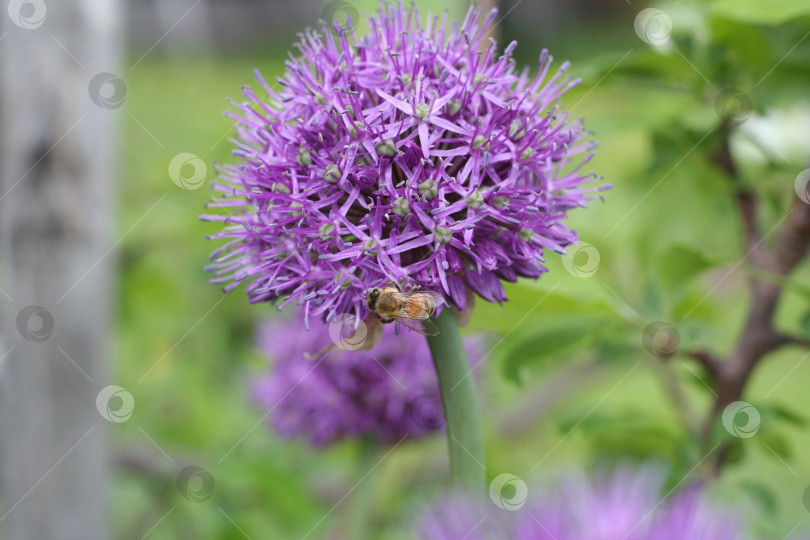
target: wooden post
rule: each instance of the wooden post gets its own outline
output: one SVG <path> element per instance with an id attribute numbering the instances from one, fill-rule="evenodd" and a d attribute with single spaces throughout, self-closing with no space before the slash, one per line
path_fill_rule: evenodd
<path id="1" fill-rule="evenodd" d="M 108 468 L 105 421 L 96 408 L 96 397 L 107 384 L 106 367 L 109 357 L 111 266 L 114 254 L 109 252 L 117 239 L 110 212 L 115 181 L 116 127 L 125 81 L 110 79 L 110 74 L 120 72 L 119 57 L 122 40 L 119 2 L 112 0 L 101 2 L 68 2 L 44 0 L 10 0 L 0 12 L 0 300 L 0 391 L 0 537 L 9 540 L 69 540 L 110 538 L 106 520 Z"/>

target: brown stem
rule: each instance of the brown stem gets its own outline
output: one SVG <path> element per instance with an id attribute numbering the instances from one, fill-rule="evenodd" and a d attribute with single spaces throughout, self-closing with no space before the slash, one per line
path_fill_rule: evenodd
<path id="1" fill-rule="evenodd" d="M 785 334 L 775 334 L 774 339 L 773 348 L 775 349 L 783 346 L 790 345 L 794 345 L 807 348 L 810 348 L 810 339 L 802 337 Z"/>
<path id="2" fill-rule="evenodd" d="M 746 248 L 752 257 L 756 254 L 761 243 L 761 235 L 757 221 L 757 211 L 758 203 L 756 195 L 752 190 L 741 183 L 738 169 L 733 159 L 730 147 L 730 136 L 733 128 L 729 120 L 724 120 L 719 127 L 721 139 L 720 149 L 711 157 L 712 161 L 732 179 L 734 183 L 735 194 L 743 228 Z"/>
<path id="3" fill-rule="evenodd" d="M 704 365 L 713 375 L 716 398 L 701 434 L 705 451 L 709 450 L 712 428 L 727 405 L 740 399 L 750 376 L 758 363 L 770 352 L 786 344 L 810 345 L 808 340 L 783 334 L 775 330 L 773 320 L 783 291 L 778 280 L 760 278 L 763 273 L 781 278 L 787 277 L 807 253 L 810 246 L 810 206 L 796 196 L 786 222 L 780 233 L 773 248 L 769 249 L 763 242 L 757 221 L 757 198 L 753 191 L 741 185 L 740 178 L 729 148 L 730 125 L 725 121 L 720 128 L 722 139 L 720 150 L 713 156 L 713 160 L 734 182 L 748 256 L 753 267 L 763 272 L 750 278 L 752 299 L 744 325 L 737 343 L 729 357 L 721 361 L 702 351 L 698 351 L 689 355 Z M 718 474 L 726 459 L 728 448 L 722 448 L 713 459 L 713 473 Z"/>
<path id="4" fill-rule="evenodd" d="M 689 353 L 688 355 L 702 365 L 713 379 L 717 377 L 717 372 L 719 368 L 720 360 L 709 352 L 704 350 L 696 350 Z"/>

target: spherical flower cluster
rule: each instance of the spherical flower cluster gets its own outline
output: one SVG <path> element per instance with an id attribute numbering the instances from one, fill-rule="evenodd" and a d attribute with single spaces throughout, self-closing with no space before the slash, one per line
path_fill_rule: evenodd
<path id="1" fill-rule="evenodd" d="M 306 332 L 300 319 L 281 319 L 265 323 L 258 333 L 258 345 L 269 357 L 272 368 L 270 372 L 257 377 L 252 386 L 252 399 L 268 411 L 270 425 L 283 437 L 305 439 L 313 447 L 322 447 L 344 438 L 371 437 L 383 444 L 394 444 L 406 438 L 415 439 L 444 428 L 444 420 L 437 379 L 425 337 L 404 329 L 398 336 L 393 325 L 386 325 L 380 342 L 370 351 L 334 348 L 318 356 L 311 355 L 333 344 L 334 329 L 321 321 L 314 321 L 311 330 Z M 481 361 L 480 343 L 469 337 L 465 343 L 472 367 Z"/>
<path id="2" fill-rule="evenodd" d="M 224 222 L 224 230 L 215 236 L 228 241 L 212 256 L 216 282 L 226 283 L 226 291 L 244 282 L 251 301 L 298 302 L 308 316 L 318 316 L 330 321 L 338 313 L 367 314 L 361 295 L 365 288 L 393 281 L 443 293 L 453 307 L 465 308 L 468 288 L 490 302 L 506 300 L 501 280 L 514 281 L 520 276 L 536 278 L 545 272 L 544 249 L 560 252 L 577 237 L 564 223 L 568 211 L 598 196 L 593 174 L 580 171 L 593 154 L 582 125 L 557 107 L 560 96 L 578 82 L 564 76 L 568 63 L 550 72 L 552 59 L 544 50 L 537 73 L 517 69 L 511 55 L 517 43 L 513 42 L 499 55 L 493 42 L 481 53 L 478 45 L 495 16 L 494 12 L 479 27 L 477 10 L 471 10 L 461 25 L 436 17 L 422 24 L 416 7 L 383 4 L 379 12 L 367 19 L 371 34 L 359 38 L 351 31 L 305 32 L 277 85 L 268 83 L 257 73 L 260 91 L 244 88 L 245 101 L 232 114 L 238 129 L 237 162 L 219 168 L 221 180 L 211 206 L 227 212 L 202 218 Z"/>
<path id="3" fill-rule="evenodd" d="M 419 534 L 423 540 L 581 540 L 742 540 L 746 537 L 736 516 L 708 500 L 707 495 L 696 488 L 688 488 L 669 496 L 662 489 L 661 475 L 649 469 L 638 470 L 622 469 L 612 475 L 590 481 L 583 476 L 570 477 L 545 489 L 528 493 L 529 502 L 514 511 L 500 511 L 492 502 L 458 494 L 427 510 L 421 518 Z"/>

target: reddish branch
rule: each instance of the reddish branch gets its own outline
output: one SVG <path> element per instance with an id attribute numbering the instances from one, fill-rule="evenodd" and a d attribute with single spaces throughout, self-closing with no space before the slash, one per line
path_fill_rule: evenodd
<path id="1" fill-rule="evenodd" d="M 780 347 L 787 345 L 810 346 L 810 340 L 785 334 L 776 330 L 773 321 L 782 293 L 782 287 L 774 280 L 765 281 L 757 276 L 772 275 L 782 278 L 789 276 L 807 253 L 810 246 L 810 206 L 797 197 L 793 201 L 786 223 L 781 230 L 773 247 L 768 247 L 763 240 L 757 221 L 757 199 L 755 193 L 741 184 L 738 172 L 729 148 L 729 137 L 732 127 L 727 121 L 720 126 L 721 146 L 712 159 L 734 182 L 737 204 L 744 232 L 747 255 L 751 264 L 758 272 L 750 278 L 751 302 L 744 325 L 736 345 L 728 357 L 720 359 L 705 351 L 694 351 L 689 355 L 706 368 L 712 379 L 716 397 L 710 413 L 703 427 L 702 434 L 705 450 L 709 449 L 712 428 L 727 405 L 741 398 L 747 383 L 755 367 L 769 353 Z M 725 461 L 728 448 L 722 448 L 713 458 L 713 473 L 718 474 Z"/>
<path id="2" fill-rule="evenodd" d="M 709 352 L 704 350 L 697 350 L 689 353 L 689 356 L 702 365 L 713 379 L 716 377 L 720 360 Z"/>
<path id="3" fill-rule="evenodd" d="M 761 254 L 762 239 L 757 222 L 757 199 L 753 190 L 741 184 L 738 169 L 733 159 L 730 148 L 730 137 L 733 127 L 731 120 L 727 119 L 721 123 L 719 130 L 721 142 L 719 150 L 713 157 L 714 163 L 724 171 L 728 177 L 734 180 L 735 193 L 743 227 L 746 248 L 749 255 L 755 259 Z"/>

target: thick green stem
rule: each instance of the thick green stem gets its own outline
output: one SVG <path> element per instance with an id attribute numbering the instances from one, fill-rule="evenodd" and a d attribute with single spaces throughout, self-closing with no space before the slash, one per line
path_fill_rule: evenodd
<path id="1" fill-rule="evenodd" d="M 357 479 L 358 483 L 352 495 L 351 507 L 348 514 L 348 533 L 347 538 L 354 540 L 365 540 L 369 538 L 370 527 L 374 512 L 374 487 L 373 474 L 370 474 L 376 463 L 379 444 L 376 437 L 364 437 L 359 441 L 357 469 Z"/>
<path id="2" fill-rule="evenodd" d="M 452 483 L 456 486 L 474 489 L 482 489 L 485 485 L 485 472 L 480 410 L 474 379 L 456 318 L 450 309 L 445 309 L 435 321 L 439 330 L 439 335 L 427 337 L 437 375 L 442 399 L 448 442 Z"/>

